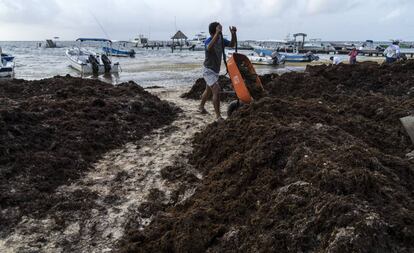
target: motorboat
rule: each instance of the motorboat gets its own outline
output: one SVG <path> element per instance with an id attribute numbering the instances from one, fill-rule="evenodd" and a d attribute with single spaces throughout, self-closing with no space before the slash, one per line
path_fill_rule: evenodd
<path id="1" fill-rule="evenodd" d="M 281 53 L 282 56 L 285 56 L 285 61 L 288 62 L 294 63 L 305 62 L 319 61 L 319 56 L 315 55 L 312 53 L 300 54 L 302 53 Z"/>
<path id="2" fill-rule="evenodd" d="M 347 51 L 351 50 L 355 47 L 357 46 L 353 43 L 347 42 L 332 42 L 330 43 L 334 48 L 335 50 L 340 51 Z"/>
<path id="3" fill-rule="evenodd" d="M 285 57 L 278 53 L 279 52 L 274 52 L 270 55 L 268 55 L 260 54 L 256 52 L 252 52 L 245 55 L 250 61 L 252 64 L 257 65 L 277 66 L 282 65 L 285 63 Z M 228 57 L 231 57 L 233 55 L 234 51 L 229 51 L 227 54 Z"/>
<path id="4" fill-rule="evenodd" d="M 149 39 L 144 36 L 145 35 L 140 34 L 137 38 L 135 38 L 130 42 L 133 43 L 135 47 L 140 48 L 142 48 L 149 45 Z"/>
<path id="5" fill-rule="evenodd" d="M 279 53 L 280 57 L 284 56 L 284 62 L 310 62 L 319 60 L 319 57 L 315 55 L 309 52 L 305 54 L 301 53 Z M 276 51 L 268 49 L 262 48 L 264 49 L 257 48 L 253 51 L 256 52 L 259 56 L 263 56 L 272 57 L 275 53 Z"/>
<path id="6" fill-rule="evenodd" d="M 322 42 L 321 39 L 310 39 L 309 41 L 305 42 L 302 49 L 304 50 L 313 51 L 334 51 L 335 49 L 330 43 L 326 42 Z"/>
<path id="7" fill-rule="evenodd" d="M 14 73 L 14 57 L 8 54 L 6 54 L 0 53 L 1 54 L 0 67 L 0 77 L 13 77 Z M 0 51 L 1 53 L 1 48 Z"/>
<path id="8" fill-rule="evenodd" d="M 367 40 L 363 43 L 362 43 L 358 49 L 361 51 L 368 52 L 370 51 L 375 52 L 380 51 L 378 52 L 382 52 L 386 49 L 379 45 L 376 45 L 373 40 Z"/>
<path id="9" fill-rule="evenodd" d="M 126 45 L 127 42 L 120 41 L 119 43 L 119 47 L 117 48 L 116 48 L 113 46 L 107 47 L 103 47 L 103 50 L 105 54 L 109 56 L 124 57 L 135 57 L 136 53 L 135 50 L 131 49 L 129 50 L 125 49 L 121 49 L 121 45 L 124 44 Z"/>
<path id="10" fill-rule="evenodd" d="M 250 55 L 247 55 L 248 59 L 250 60 L 252 64 L 257 65 L 258 65 L 279 66 L 284 64 L 286 60 L 285 56 L 278 54 L 278 55 L 274 57 L 266 56 L 261 56 L 252 54 L 248 54 Z"/>
<path id="11" fill-rule="evenodd" d="M 120 68 L 118 62 L 113 63 L 106 54 L 99 54 L 81 47 L 74 47 L 67 50 L 66 55 L 71 64 L 71 67 L 77 70 L 82 74 L 95 74 L 95 75 L 107 73 L 118 73 Z M 107 39 L 85 38 L 81 38 L 76 40 L 82 42 L 88 41 L 97 42 L 105 42 L 111 44 L 111 41 Z"/>
<path id="12" fill-rule="evenodd" d="M 205 42 L 207 38 L 207 37 L 205 34 L 205 32 L 201 32 L 197 34 L 196 34 L 193 39 L 188 41 L 190 49 L 190 50 L 197 51 L 204 51 L 205 49 Z"/>
<path id="13" fill-rule="evenodd" d="M 256 52 L 250 53 L 247 56 L 253 65 L 262 65 L 277 66 L 285 64 L 286 58 L 286 57 L 275 51 L 269 54 L 264 54 L 263 52 L 259 53 L 255 51 Z"/>

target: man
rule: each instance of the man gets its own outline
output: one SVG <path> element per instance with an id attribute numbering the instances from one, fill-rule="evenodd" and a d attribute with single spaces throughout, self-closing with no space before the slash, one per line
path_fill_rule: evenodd
<path id="1" fill-rule="evenodd" d="M 231 42 L 227 40 L 222 38 L 222 28 L 221 24 L 217 22 L 214 22 L 209 25 L 209 29 L 210 37 L 205 42 L 205 58 L 204 65 L 203 76 L 206 82 L 206 88 L 202 96 L 200 107 L 200 112 L 204 114 L 208 112 L 205 109 L 205 104 L 208 99 L 213 95 L 213 103 L 216 116 L 217 120 L 222 120 L 220 109 L 220 91 L 221 89 L 218 82 L 219 78 L 219 75 L 224 47 L 235 47 L 237 39 L 237 31 L 236 27 L 230 27 L 231 36 Z"/>
<path id="2" fill-rule="evenodd" d="M 333 65 L 338 65 L 342 62 L 340 58 L 336 56 L 335 57 L 331 56 L 330 59 Z"/>
<path id="3" fill-rule="evenodd" d="M 394 41 L 384 52 L 384 54 L 386 58 L 386 62 L 389 63 L 393 63 L 397 61 L 400 57 L 400 50 L 399 43 L 398 41 Z"/>

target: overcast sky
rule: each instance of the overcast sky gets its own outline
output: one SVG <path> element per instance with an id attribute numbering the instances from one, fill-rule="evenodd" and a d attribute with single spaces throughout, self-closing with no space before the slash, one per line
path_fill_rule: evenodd
<path id="1" fill-rule="evenodd" d="M 130 39 L 139 34 L 150 35 L 150 39 L 167 40 L 175 31 L 175 25 L 189 37 L 200 31 L 206 31 L 209 23 L 217 20 L 225 26 L 234 25 L 238 27 L 240 39 L 284 39 L 288 33 L 306 32 L 310 38 L 320 38 L 324 40 L 386 40 L 393 39 L 414 40 L 414 0 L 251 0 L 0 0 L 0 40 L 41 40 L 58 36 L 65 40 L 71 40 L 81 37 L 107 37 L 97 22 L 102 24 L 103 28 L 111 39 L 118 40 Z"/>

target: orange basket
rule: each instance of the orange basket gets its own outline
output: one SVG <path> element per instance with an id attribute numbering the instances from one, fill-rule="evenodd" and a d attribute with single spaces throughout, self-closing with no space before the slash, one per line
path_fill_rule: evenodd
<path id="1" fill-rule="evenodd" d="M 246 85 L 238 67 L 238 63 L 243 63 L 248 69 L 251 74 L 255 74 L 257 76 L 256 81 L 256 85 L 262 89 L 264 89 L 260 79 L 255 70 L 251 62 L 244 54 L 234 53 L 227 62 L 227 66 L 229 75 L 232 82 L 232 84 L 237 96 L 242 103 L 249 104 L 253 101 L 253 99 Z"/>

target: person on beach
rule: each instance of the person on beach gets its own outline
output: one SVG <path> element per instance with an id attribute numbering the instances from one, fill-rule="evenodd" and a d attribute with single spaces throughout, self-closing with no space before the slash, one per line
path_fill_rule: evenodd
<path id="1" fill-rule="evenodd" d="M 358 53 L 357 49 L 354 47 L 350 53 L 348 54 L 349 56 L 349 61 L 351 65 L 353 65 L 357 63 L 357 59 Z"/>
<path id="2" fill-rule="evenodd" d="M 400 58 L 401 53 L 400 50 L 399 43 L 398 41 L 394 41 L 386 50 L 385 48 L 384 54 L 386 58 L 386 63 L 393 63 L 399 60 Z"/>
<path id="3" fill-rule="evenodd" d="M 209 29 L 210 37 L 205 42 L 205 58 L 203 72 L 203 76 L 205 80 L 207 85 L 202 97 L 199 109 L 201 113 L 206 114 L 205 105 L 206 102 L 212 95 L 214 108 L 217 120 L 222 120 L 220 109 L 220 91 L 221 89 L 218 82 L 219 78 L 219 74 L 220 70 L 224 47 L 235 47 L 237 39 L 237 28 L 233 26 L 230 27 L 231 37 L 231 42 L 223 38 L 222 33 L 222 28 L 221 24 L 217 22 L 214 22 L 209 25 Z"/>
<path id="4" fill-rule="evenodd" d="M 331 56 L 330 58 L 330 62 L 331 61 L 333 65 L 338 65 L 342 62 L 340 58 L 336 56 L 334 57 L 335 56 Z"/>

